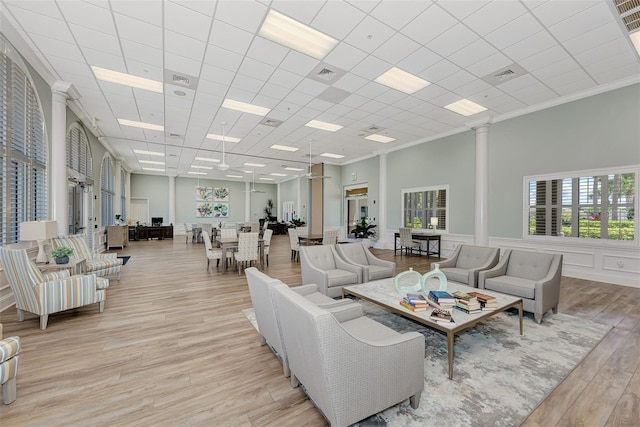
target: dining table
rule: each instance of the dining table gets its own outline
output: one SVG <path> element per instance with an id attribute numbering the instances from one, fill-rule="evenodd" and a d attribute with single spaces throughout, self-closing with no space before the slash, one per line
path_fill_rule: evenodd
<path id="1" fill-rule="evenodd" d="M 321 244 L 323 239 L 323 234 L 298 234 L 298 240 L 300 245 L 307 246 Z"/>
<path id="2" fill-rule="evenodd" d="M 227 272 L 227 253 L 229 249 L 233 249 L 238 247 L 238 237 L 229 237 L 223 238 L 218 236 L 215 240 L 220 247 L 222 254 L 221 262 L 222 264 L 222 272 L 223 274 Z M 260 269 L 264 269 L 264 239 L 259 238 L 258 242 Z"/>

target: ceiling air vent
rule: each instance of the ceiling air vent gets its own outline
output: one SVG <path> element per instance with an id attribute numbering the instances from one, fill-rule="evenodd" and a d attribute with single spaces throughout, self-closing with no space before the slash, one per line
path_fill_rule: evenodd
<path id="1" fill-rule="evenodd" d="M 280 126 L 283 122 L 282 120 L 271 119 L 269 118 L 264 118 L 261 122 L 260 120 L 260 124 L 272 127 L 276 127 Z"/>
<path id="2" fill-rule="evenodd" d="M 491 85 L 496 86 L 505 82 L 521 76 L 527 74 L 526 70 L 517 64 L 514 63 L 508 66 L 482 77 L 482 80 Z"/>
<path id="3" fill-rule="evenodd" d="M 616 8 L 622 19 L 623 23 L 629 32 L 633 31 L 640 28 L 640 0 L 614 0 Z"/>
<path id="4" fill-rule="evenodd" d="M 194 90 L 198 89 L 197 88 L 198 82 L 198 77 L 188 75 L 171 70 L 165 69 L 164 72 L 164 83 L 173 85 Z"/>
<path id="5" fill-rule="evenodd" d="M 308 77 L 319 82 L 326 84 L 332 84 L 344 75 L 345 71 L 333 66 L 323 63 L 321 63 L 313 69 L 308 75 Z"/>

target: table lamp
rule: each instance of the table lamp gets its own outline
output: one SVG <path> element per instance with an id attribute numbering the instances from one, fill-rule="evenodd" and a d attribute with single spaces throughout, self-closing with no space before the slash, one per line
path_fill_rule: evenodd
<path id="1" fill-rule="evenodd" d="M 48 260 L 43 247 L 46 240 L 57 236 L 57 225 L 56 221 L 29 221 L 20 223 L 20 241 L 37 241 L 39 249 L 36 262 L 43 263 L 47 262 Z"/>
<path id="2" fill-rule="evenodd" d="M 430 220 L 430 224 L 432 227 L 433 232 L 435 235 L 435 229 L 437 228 L 438 222 L 438 217 L 431 217 Z"/>

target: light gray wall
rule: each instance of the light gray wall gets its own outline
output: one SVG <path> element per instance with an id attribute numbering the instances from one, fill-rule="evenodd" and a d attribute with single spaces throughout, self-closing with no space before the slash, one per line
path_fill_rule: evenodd
<path id="1" fill-rule="evenodd" d="M 295 208 L 295 204 L 297 199 L 296 186 L 297 179 L 296 178 L 280 183 L 280 200 L 281 204 L 277 207 L 281 213 L 283 213 L 282 206 L 283 202 L 290 202 L 290 201 L 294 202 L 294 210 Z M 280 220 L 283 220 L 283 217 L 281 215 Z"/>
<path id="2" fill-rule="evenodd" d="M 168 199 L 169 189 L 169 180 L 167 176 L 162 176 L 139 174 L 131 173 L 130 188 L 131 197 L 140 197 L 149 199 L 149 218 L 156 217 L 162 217 L 165 223 L 169 223 L 169 203 Z"/>
<path id="3" fill-rule="evenodd" d="M 324 227 L 340 227 L 342 224 L 343 208 L 343 195 L 341 183 L 342 179 L 342 166 L 330 165 L 324 164 L 324 175 L 332 177 L 323 180 L 324 202 L 323 223 Z"/>
<path id="4" fill-rule="evenodd" d="M 524 198 L 523 181 L 525 176 L 551 173 L 626 166 L 640 163 L 640 85 L 635 85 L 583 99 L 495 124 L 489 128 L 489 235 L 497 237 L 523 238 L 523 208 Z"/>
<path id="5" fill-rule="evenodd" d="M 342 179 L 341 202 L 343 202 L 344 186 L 352 186 L 366 183 L 368 187 L 368 209 L 369 217 L 373 218 L 374 223 L 378 224 L 379 211 L 380 207 L 379 202 L 379 157 L 362 160 L 342 167 Z M 352 173 L 356 174 L 356 180 L 352 182 Z M 341 211 L 343 217 L 344 215 L 344 206 Z M 342 225 L 346 224 L 342 220 Z"/>
<path id="6" fill-rule="evenodd" d="M 252 222 L 258 222 L 260 218 L 265 218 L 264 208 L 266 207 L 268 198 L 273 201 L 274 207 L 272 214 L 273 216 L 277 216 L 278 209 L 277 208 L 277 186 L 274 184 L 255 183 L 255 189 L 259 191 L 264 191 L 264 193 L 256 193 L 258 192 L 251 193 L 250 210 L 250 218 Z"/>

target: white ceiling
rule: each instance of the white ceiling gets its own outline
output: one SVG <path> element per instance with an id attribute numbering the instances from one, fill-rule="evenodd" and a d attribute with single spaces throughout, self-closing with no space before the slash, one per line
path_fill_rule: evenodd
<path id="1" fill-rule="evenodd" d="M 126 1 L 122 0 L 0 0 L 4 26 L 10 24 L 35 54 L 28 57 L 51 85 L 56 80 L 72 83 L 82 97 L 75 102 L 87 127 L 95 117 L 96 131 L 132 172 L 142 171 L 138 160 L 159 160 L 155 157 L 134 154 L 134 149 L 166 152 L 165 175 L 186 176 L 192 165 L 212 165 L 193 159 L 197 157 L 221 158 L 222 142 L 205 139 L 207 133 L 222 134 L 222 122 L 226 122 L 225 135 L 243 139 L 238 143 L 226 143 L 227 161 L 234 169 L 248 162 L 267 164 L 255 174 L 286 173 L 283 165 L 305 167 L 312 141 L 313 162 L 341 164 L 456 131 L 479 119 L 506 117 L 639 81 L 640 60 L 613 6 L 605 0 L 441 0 L 437 1 L 365 0 L 342 1 L 294 0 L 255 1 L 245 0 Z M 321 61 L 262 38 L 258 32 L 270 7 L 339 40 L 338 45 Z M 164 95 L 97 80 L 89 67 L 96 66 L 162 81 L 166 70 L 198 78 L 196 91 L 165 83 Z M 432 83 L 411 96 L 373 81 L 394 65 Z M 264 117 L 220 108 L 225 97 L 270 108 L 269 118 L 284 122 L 277 128 L 258 124 Z M 442 107 L 465 97 L 490 109 L 486 112 L 465 118 Z M 526 73 L 494 86 L 481 79 L 515 63 Z M 345 71 L 344 75 L 330 85 L 307 77 L 320 64 Z M 397 139 L 387 145 L 363 139 L 365 129 L 374 125 L 385 130 L 377 132 Z M 165 132 L 143 130 L 119 125 L 118 118 L 164 125 Z M 303 126 L 312 118 L 345 126 L 335 133 Z M 330 87 L 348 92 L 348 96 L 337 104 L 318 97 Z M 270 149 L 273 143 L 301 148 L 293 153 Z M 337 161 L 314 156 L 324 152 L 343 154 L 344 158 Z M 212 169 L 207 177 L 222 178 L 228 173 Z M 174 91 L 187 93 L 178 97 Z"/>

